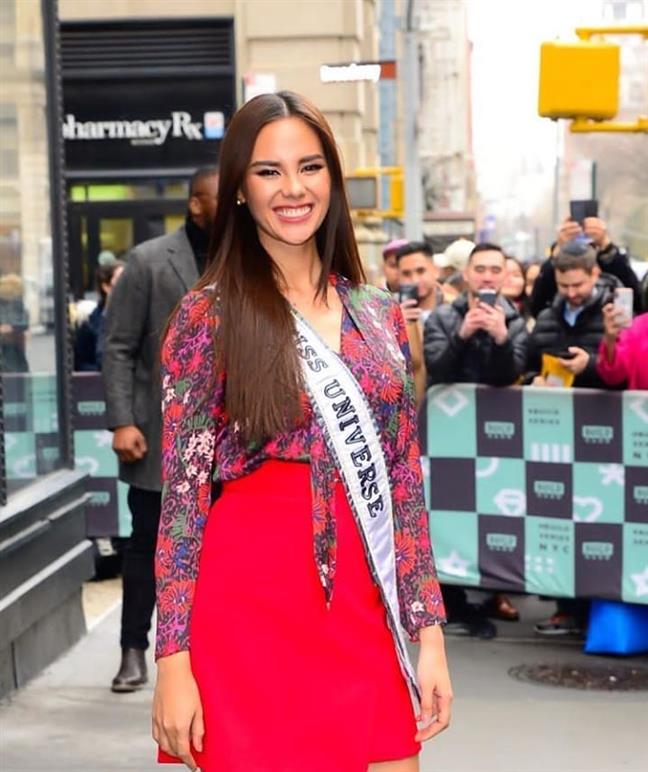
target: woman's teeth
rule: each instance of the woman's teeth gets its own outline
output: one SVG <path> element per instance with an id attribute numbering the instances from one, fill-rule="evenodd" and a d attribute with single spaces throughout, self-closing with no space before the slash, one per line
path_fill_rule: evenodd
<path id="1" fill-rule="evenodd" d="M 297 218 L 303 216 L 309 212 L 311 208 L 310 206 L 304 206 L 297 208 L 286 208 L 278 209 L 277 212 L 280 216 Z"/>

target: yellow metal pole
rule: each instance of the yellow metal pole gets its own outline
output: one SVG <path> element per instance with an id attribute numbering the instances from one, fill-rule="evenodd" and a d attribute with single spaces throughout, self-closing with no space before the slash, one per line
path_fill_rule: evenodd
<path id="1" fill-rule="evenodd" d="M 570 125 L 570 132 L 575 133 L 648 133 L 648 116 L 639 116 L 636 123 L 598 122 L 584 118 L 580 118 L 574 119 Z"/>
<path id="2" fill-rule="evenodd" d="M 598 35 L 639 35 L 644 38 L 648 38 L 648 25 L 626 25 L 624 26 L 594 27 L 584 27 L 576 28 L 575 32 L 579 39 L 586 41 L 592 37 Z"/>
<path id="3" fill-rule="evenodd" d="M 596 121 L 583 117 L 575 118 L 570 125 L 570 132 L 575 133 L 648 133 L 648 116 L 638 116 L 636 123 L 626 122 L 610 122 Z M 596 27 L 582 27 L 576 28 L 575 32 L 578 38 L 583 41 L 589 41 L 593 36 L 616 35 L 640 35 L 644 40 L 648 40 L 648 25 L 622 25 L 618 26 Z"/>

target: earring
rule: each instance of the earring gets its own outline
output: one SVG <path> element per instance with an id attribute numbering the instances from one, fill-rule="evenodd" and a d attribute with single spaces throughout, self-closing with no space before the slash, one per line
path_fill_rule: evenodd
<path id="1" fill-rule="evenodd" d="M 240 206 L 245 203 L 243 199 L 237 198 L 236 201 L 236 205 L 239 206 Z"/>

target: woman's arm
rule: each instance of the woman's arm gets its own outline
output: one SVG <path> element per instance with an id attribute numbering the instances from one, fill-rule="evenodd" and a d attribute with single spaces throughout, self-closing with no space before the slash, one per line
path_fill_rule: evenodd
<path id="1" fill-rule="evenodd" d="M 216 434 L 222 414 L 222 377 L 216 372 L 213 336 L 216 320 L 209 294 L 204 291 L 188 294 L 173 317 L 163 344 L 161 359 L 163 429 L 162 434 L 162 507 L 156 555 L 157 605 L 158 620 L 156 650 L 158 673 L 152 709 L 153 736 L 161 750 L 179 759 L 192 771 L 198 768 L 191 750 L 201 751 L 204 732 L 203 712 L 198 688 L 192 673 L 189 655 L 189 625 L 202 539 L 211 501 L 212 474 Z"/>
<path id="2" fill-rule="evenodd" d="M 419 629 L 445 621 L 445 611 L 434 564 L 429 534 L 428 515 L 425 508 L 414 387 L 408 340 L 401 309 L 394 303 L 391 307 L 392 321 L 407 367 L 407 376 L 398 418 L 398 427 L 394 460 L 391 467 L 392 495 L 394 510 L 396 560 L 402 623 L 412 639 L 417 641 Z"/>
<path id="3" fill-rule="evenodd" d="M 162 432 L 162 506 L 155 562 L 158 612 L 156 657 L 160 658 L 189 648 L 189 624 L 203 532 L 210 507 L 215 440 L 222 414 L 223 378 L 216 373 L 213 336 L 216 324 L 211 298 L 206 291 L 188 293 L 172 320 L 162 348 L 161 361 L 163 427 Z"/>
<path id="4" fill-rule="evenodd" d="M 394 323 L 400 346 L 407 365 L 407 374 L 400 411 L 395 462 L 392 467 L 392 496 L 394 507 L 396 560 L 402 623 L 412 639 L 420 639 L 420 649 L 417 670 L 417 678 L 421 696 L 420 713 L 417 719 L 421 725 L 416 736 L 417 742 L 425 742 L 446 729 L 450 723 L 453 694 L 445 653 L 444 641 L 441 623 L 445 621 L 445 611 L 434 564 L 429 535 L 428 514 L 425 508 L 417 420 L 409 350 L 403 317 L 399 308 L 393 305 Z"/>
<path id="5" fill-rule="evenodd" d="M 604 328 L 605 332 L 600 344 L 596 361 L 596 369 L 599 377 L 609 386 L 617 386 L 627 381 L 629 374 L 629 364 L 627 347 L 624 343 L 628 333 L 623 330 L 622 322 L 613 304 L 609 303 L 603 309 Z"/>

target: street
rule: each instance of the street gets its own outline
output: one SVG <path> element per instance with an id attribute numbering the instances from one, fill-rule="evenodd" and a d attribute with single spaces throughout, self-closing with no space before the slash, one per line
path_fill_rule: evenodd
<path id="1" fill-rule="evenodd" d="M 519 599 L 524 621 L 514 625 L 499 624 L 500 638 L 490 642 L 448 637 L 448 650 L 456 695 L 452 728 L 423 748 L 421 772 L 639 772 L 648 756 L 646 725 L 646 693 L 589 692 L 517 682 L 507 672 L 516 665 L 559 662 L 578 665 L 621 664 L 647 665 L 645 657 L 619 661 L 583 655 L 577 642 L 549 643 L 532 639 L 531 617 L 540 618 L 549 606 L 532 598 Z M 152 772 L 157 769 L 149 726 L 149 711 L 153 686 L 134 694 L 113 695 L 107 687 L 117 665 L 117 641 L 120 609 L 113 603 L 106 616 L 92 616 L 88 636 L 29 685 L 0 704 L 3 772 L 67 771 L 118 772 L 125 770 Z M 105 592 L 108 600 L 117 597 L 115 587 L 104 589 L 99 582 L 92 595 Z"/>

